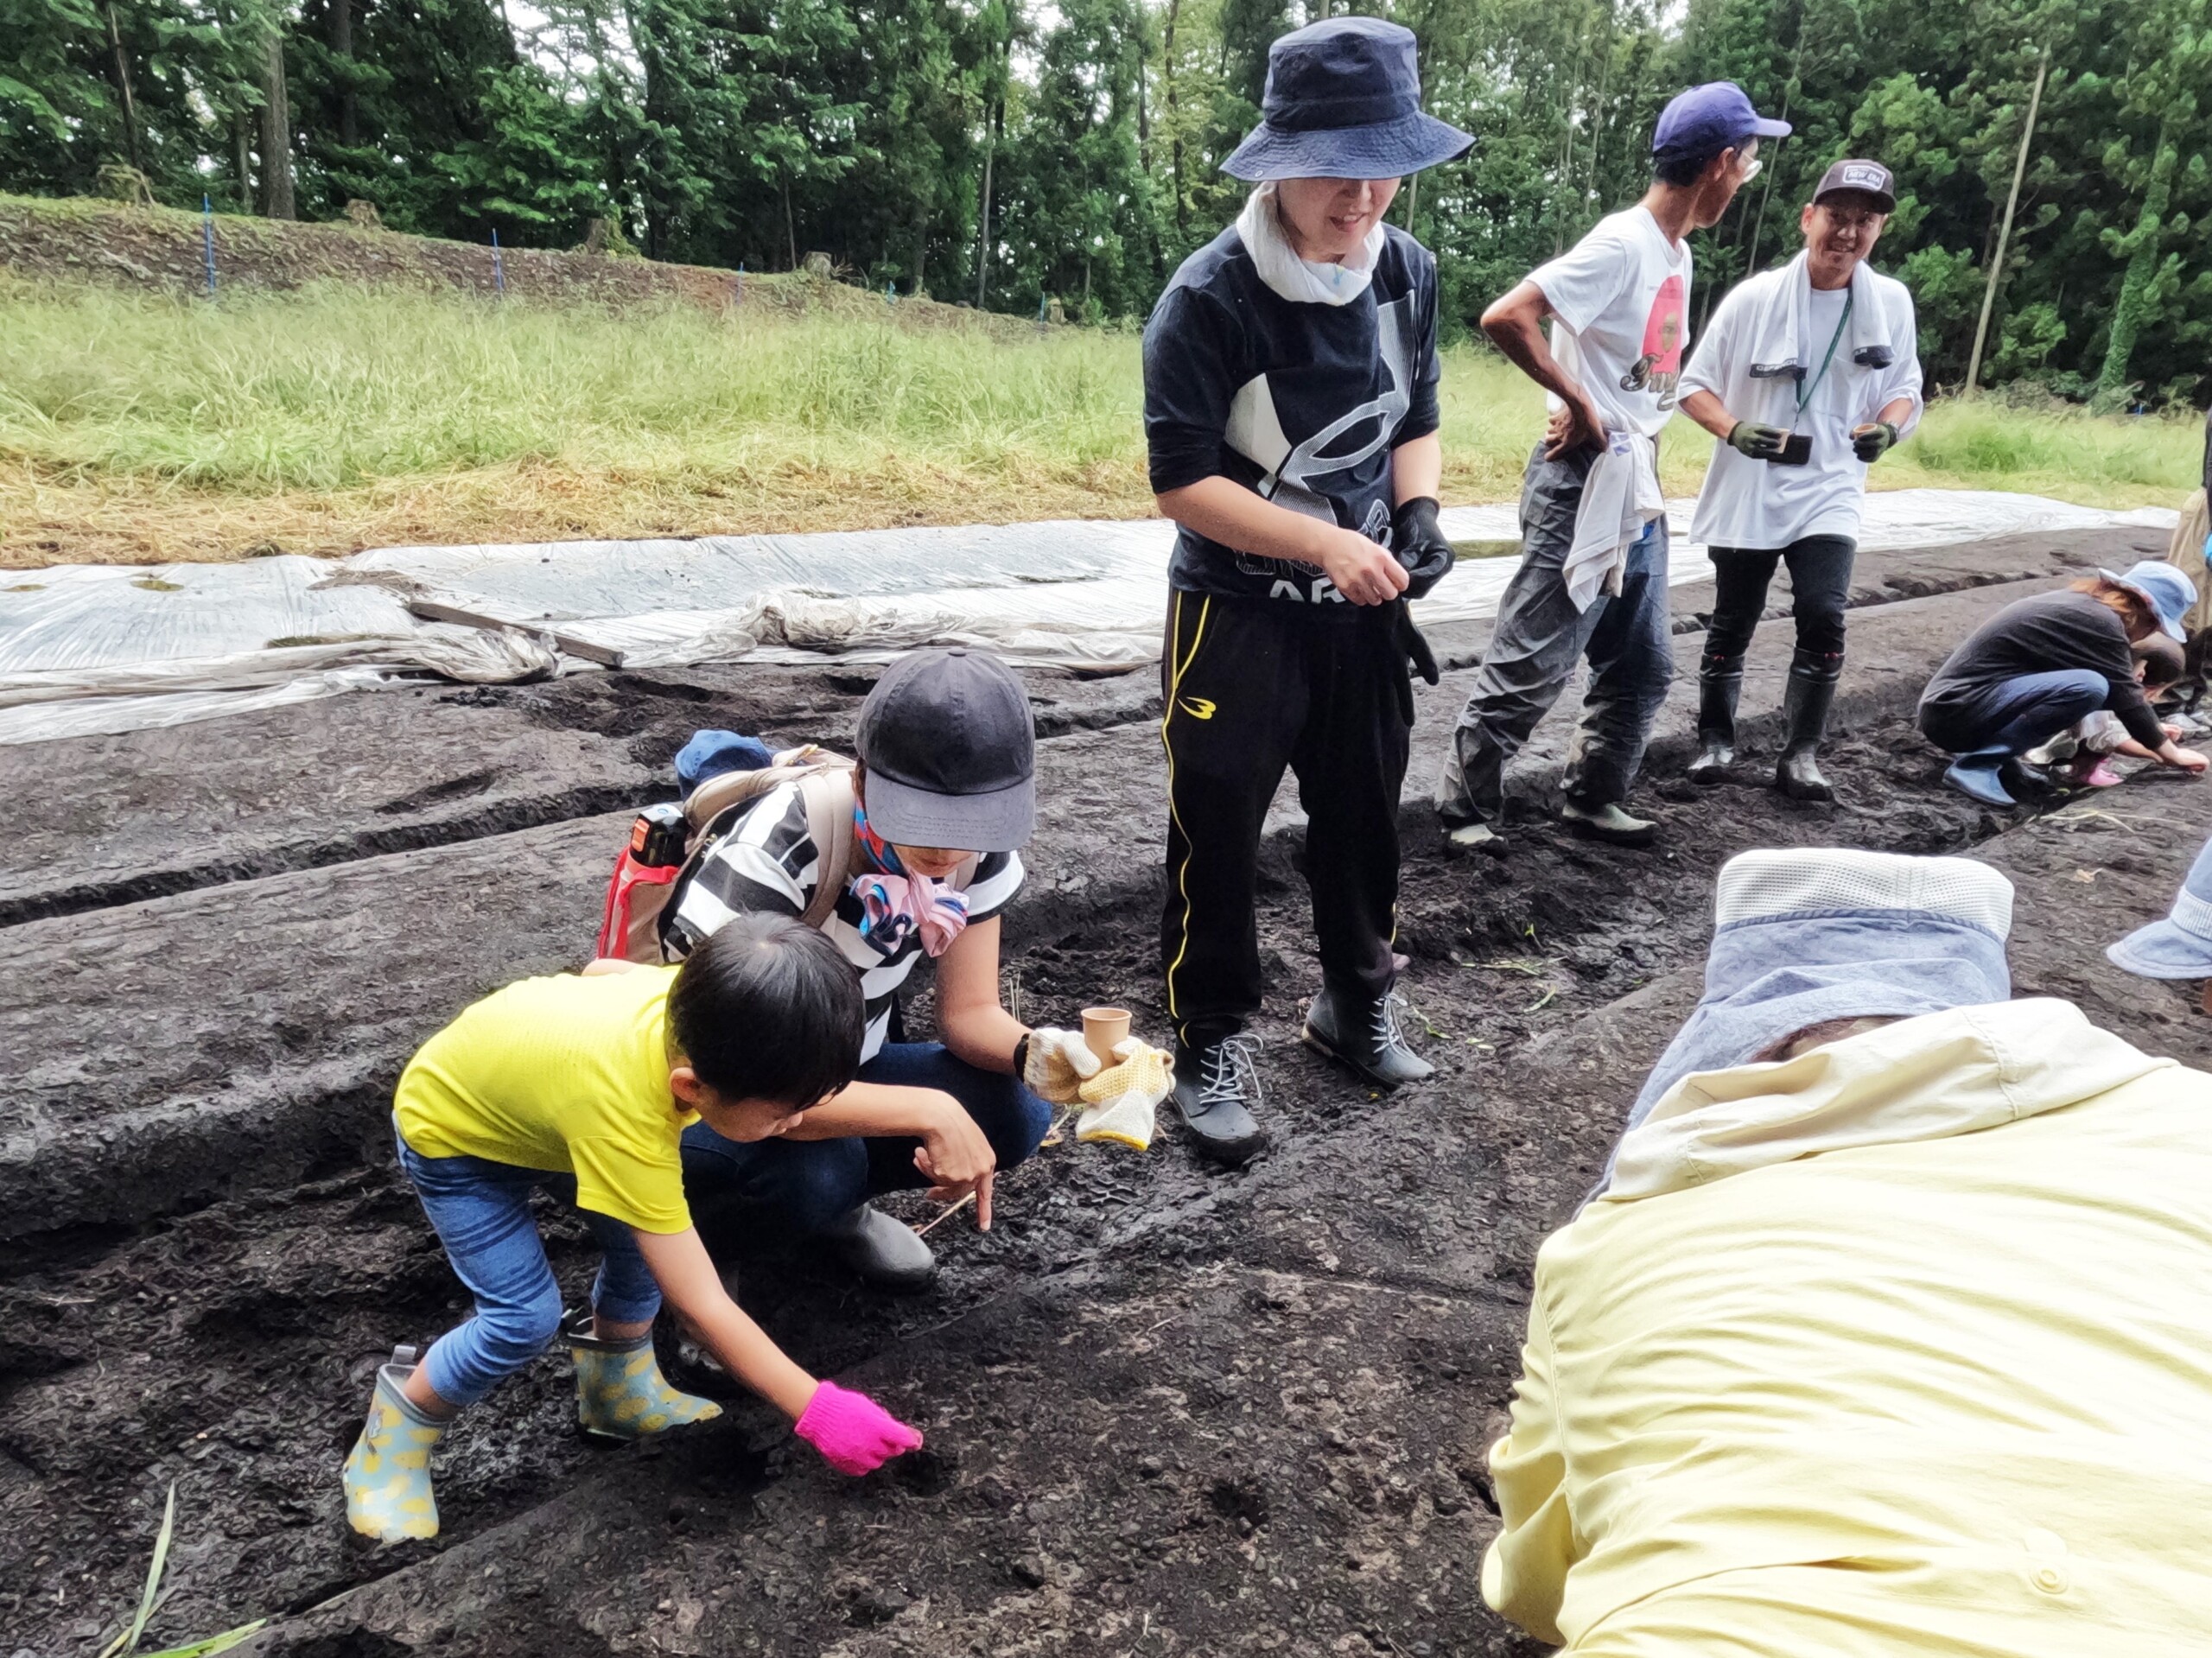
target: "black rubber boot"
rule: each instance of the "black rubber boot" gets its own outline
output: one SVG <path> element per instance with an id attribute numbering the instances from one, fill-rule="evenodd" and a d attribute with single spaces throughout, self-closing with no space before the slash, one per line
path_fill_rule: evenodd
<path id="1" fill-rule="evenodd" d="M 1817 767 L 1817 749 L 1823 735 L 1842 667 L 1843 655 L 1800 651 L 1796 651 L 1789 675 L 1784 708 L 1788 737 L 1776 772 L 1776 787 L 1794 798 L 1823 802 L 1834 799 L 1834 790 Z"/>
<path id="2" fill-rule="evenodd" d="M 1376 1001 L 1363 1001 L 1342 996 L 1325 985 L 1313 998 L 1301 1038 L 1306 1045 L 1346 1065 L 1376 1084 L 1392 1087 L 1432 1076 L 1433 1067 L 1412 1051 L 1405 1043 L 1396 1019 L 1404 999 L 1394 991 Z"/>
<path id="3" fill-rule="evenodd" d="M 1178 1039 L 1173 1062 L 1175 1082 L 1172 1097 L 1197 1150 L 1210 1160 L 1232 1166 L 1243 1164 L 1266 1145 L 1268 1136 L 1253 1115 L 1262 1096 L 1254 1057 L 1256 1044 L 1249 1037 L 1232 1036 L 1208 1045 L 1192 1046 Z"/>
<path id="4" fill-rule="evenodd" d="M 1744 657 L 1706 654 L 1700 669 L 1699 754 L 1690 762 L 1686 773 L 1692 782 L 1708 786 L 1723 781 L 1734 757 L 1736 715 L 1742 682 Z"/>

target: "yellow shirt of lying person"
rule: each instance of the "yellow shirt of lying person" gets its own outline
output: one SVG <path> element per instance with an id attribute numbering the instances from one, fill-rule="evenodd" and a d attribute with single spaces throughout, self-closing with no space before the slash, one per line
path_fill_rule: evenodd
<path id="1" fill-rule="evenodd" d="M 2057 1001 L 2031 1000 L 1921 1016 L 1789 1060 L 1688 1077 L 1624 1142 L 1610 1189 L 1542 1247 L 1510 1432 L 1491 1453 L 1503 1526 L 1484 1563 L 1488 1604 L 1572 1658 L 2161 1658 L 2212 1652 L 2212 1077 L 2139 1052 Z"/>
<path id="2" fill-rule="evenodd" d="M 682 1233 L 691 1224 L 683 1191 L 678 1136 L 697 1116 L 678 1106 L 671 1094 L 667 1001 L 677 969 L 671 966 L 588 977 L 568 975 L 521 980 L 471 1006 L 417 1051 L 399 1081 L 394 1106 L 397 1128 L 408 1146 L 423 1157 L 471 1156 L 512 1166 L 575 1175 L 580 1206 L 650 1233 Z"/>

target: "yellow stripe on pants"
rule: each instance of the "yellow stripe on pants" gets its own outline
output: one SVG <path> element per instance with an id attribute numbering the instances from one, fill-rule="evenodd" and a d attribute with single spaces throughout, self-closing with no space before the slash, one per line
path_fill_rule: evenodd
<path id="1" fill-rule="evenodd" d="M 1175 806 L 1175 763 L 1168 730 L 1178 701 L 1182 678 L 1198 653 L 1210 611 L 1211 597 L 1204 598 L 1188 651 L 1177 657 L 1180 639 L 1184 595 L 1179 591 L 1174 599 L 1169 640 L 1169 672 L 1161 725 L 1161 737 L 1167 764 L 1171 823 L 1185 842 L 1185 853 L 1176 879 L 1177 893 L 1182 902 L 1181 938 L 1174 958 L 1169 962 L 1165 974 L 1167 1008 L 1172 1022 L 1179 1017 L 1174 975 L 1188 951 L 1190 903 L 1187 890 L 1187 873 L 1193 850 L 1192 839 L 1181 823 Z"/>

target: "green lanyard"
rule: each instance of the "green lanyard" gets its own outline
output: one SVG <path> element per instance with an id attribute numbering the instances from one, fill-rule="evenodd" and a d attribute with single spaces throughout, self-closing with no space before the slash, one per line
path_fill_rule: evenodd
<path id="1" fill-rule="evenodd" d="M 1826 374 L 1850 318 L 1852 307 L 1852 295 L 1847 289 L 1846 302 L 1834 334 L 1832 338 L 1820 369 L 1798 398 L 1796 413 L 1801 416 Z"/>

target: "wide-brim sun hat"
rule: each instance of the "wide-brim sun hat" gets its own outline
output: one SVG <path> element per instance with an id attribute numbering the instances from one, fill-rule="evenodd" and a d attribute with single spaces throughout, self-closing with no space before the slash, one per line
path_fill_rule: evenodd
<path id="1" fill-rule="evenodd" d="M 1222 165 L 1222 170 L 1248 182 L 1306 177 L 1376 180 L 1402 177 L 1466 155 L 1476 142 L 1470 135 L 1421 111 L 1415 36 L 1403 26 L 1372 17 L 1353 16 L 1317 22 L 1280 37 L 1270 47 L 1262 122 Z"/>
<path id="2" fill-rule="evenodd" d="M 2177 641 L 2186 641 L 2187 632 L 2183 620 L 2197 599 L 2196 588 L 2187 575 L 2171 564 L 2159 560 L 2141 561 L 2122 574 L 2100 568 L 2097 575 L 2132 591 L 2146 602 L 2163 632 Z"/>
<path id="3" fill-rule="evenodd" d="M 2107 959 L 2133 975 L 2158 980 L 2190 980 L 2212 978 L 2212 841 L 2196 857 L 2167 918 L 2141 928 L 2107 947 Z"/>

